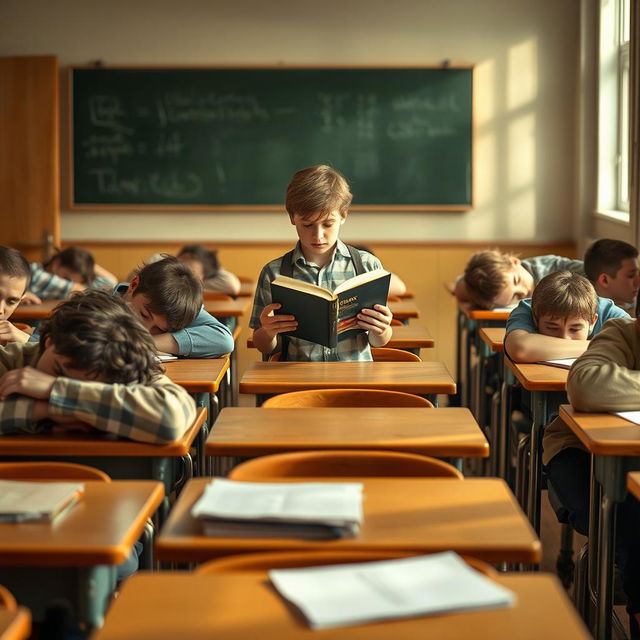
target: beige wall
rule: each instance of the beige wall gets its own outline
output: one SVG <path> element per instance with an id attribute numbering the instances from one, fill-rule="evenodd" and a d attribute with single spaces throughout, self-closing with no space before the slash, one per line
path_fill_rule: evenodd
<path id="1" fill-rule="evenodd" d="M 57 54 L 62 67 L 101 59 L 107 64 L 333 64 L 435 64 L 446 58 L 455 63 L 475 63 L 475 135 L 474 179 L 477 208 L 463 214 L 354 214 L 344 229 L 344 239 L 367 241 L 493 240 L 497 239 L 544 242 L 571 239 L 574 235 L 577 90 L 579 4 L 578 0 L 326 0 L 321 3 L 304 0 L 237 0 L 233 2 L 210 0 L 109 0 L 3 0 L 0 4 L 0 55 Z M 274 213 L 157 214 L 149 213 L 90 214 L 62 212 L 62 237 L 66 241 L 120 239 L 239 241 L 292 239 L 292 230 L 284 216 Z"/>

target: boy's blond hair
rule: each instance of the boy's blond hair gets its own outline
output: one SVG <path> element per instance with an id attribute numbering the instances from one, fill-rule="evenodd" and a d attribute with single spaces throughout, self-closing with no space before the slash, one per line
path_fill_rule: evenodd
<path id="1" fill-rule="evenodd" d="M 317 165 L 300 170 L 294 174 L 287 188 L 285 204 L 286 209 L 290 216 L 296 214 L 304 219 L 328 216 L 331 212 L 338 211 L 341 217 L 345 218 L 352 200 L 352 196 L 346 179 L 338 172 L 328 165 Z"/>
<path id="2" fill-rule="evenodd" d="M 505 275 L 514 268 L 512 261 L 516 254 L 502 252 L 496 249 L 488 249 L 474 253 L 468 262 L 464 272 L 464 280 L 470 300 L 475 307 L 483 309 L 489 309 L 493 308 L 493 302 L 505 286 Z"/>
<path id="3" fill-rule="evenodd" d="M 598 298 L 592 283 L 585 277 L 568 271 L 559 271 L 546 276 L 537 284 L 532 296 L 531 305 L 533 316 L 536 321 L 545 316 L 560 318 L 578 317 L 590 323 L 597 312 Z"/>

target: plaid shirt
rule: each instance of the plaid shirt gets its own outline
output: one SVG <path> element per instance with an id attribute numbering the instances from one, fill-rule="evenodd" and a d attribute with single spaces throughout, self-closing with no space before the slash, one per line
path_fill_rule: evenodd
<path id="1" fill-rule="evenodd" d="M 367 332 L 354 332 L 339 341 L 336 348 L 330 348 L 293 337 L 289 338 L 287 359 L 293 361 L 372 361 Z M 295 247 L 293 258 L 293 278 L 312 283 L 332 291 L 345 280 L 357 275 L 346 244 L 338 240 L 336 249 L 329 263 L 322 268 L 304 258 L 299 243 Z M 270 283 L 280 274 L 281 257 L 270 262 L 263 268 L 258 281 L 250 323 L 250 327 L 254 330 L 260 328 L 260 316 L 264 307 L 272 303 Z M 365 251 L 359 251 L 366 271 L 371 271 L 382 267 L 380 261 L 373 255 Z M 281 341 L 279 337 L 277 351 L 281 350 Z"/>
<path id="2" fill-rule="evenodd" d="M 31 281 L 29 285 L 29 291 L 42 299 L 62 299 L 67 297 L 71 292 L 73 286 L 72 282 L 56 275 L 47 272 L 41 263 L 34 262 L 30 263 L 31 275 Z"/>
<path id="3" fill-rule="evenodd" d="M 151 443 L 164 443 L 176 441 L 191 425 L 195 417 L 194 401 L 183 388 L 175 384 L 165 376 L 160 376 L 150 384 L 109 384 L 90 381 L 82 381 L 65 377 L 57 377 L 49 398 L 49 415 L 72 417 L 99 430 L 134 440 Z M 34 423 L 31 418 L 35 399 L 13 394 L 7 399 L 0 402 L 0 435 L 10 435 L 18 433 L 38 433 L 46 429 L 48 420 Z M 39 344 L 27 344 L 11 343 L 0 349 L 0 376 L 8 371 L 26 366 L 35 366 L 39 357 Z"/>

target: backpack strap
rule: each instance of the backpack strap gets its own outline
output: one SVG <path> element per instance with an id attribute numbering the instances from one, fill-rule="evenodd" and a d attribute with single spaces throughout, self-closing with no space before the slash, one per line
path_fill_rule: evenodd
<path id="1" fill-rule="evenodd" d="M 280 275 L 289 277 L 293 277 L 293 257 L 294 249 L 285 254 L 281 257 L 280 268 Z"/>
<path id="2" fill-rule="evenodd" d="M 360 275 L 366 272 L 362 260 L 359 250 L 352 246 L 346 245 L 349 252 L 356 271 L 356 275 Z"/>

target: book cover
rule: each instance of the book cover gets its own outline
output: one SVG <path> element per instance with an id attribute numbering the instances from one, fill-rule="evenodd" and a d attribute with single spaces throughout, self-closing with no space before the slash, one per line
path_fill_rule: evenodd
<path id="1" fill-rule="evenodd" d="M 357 325 L 357 315 L 363 308 L 372 308 L 376 304 L 386 304 L 391 274 L 381 268 L 349 279 L 340 284 L 333 292 L 319 286 L 284 276 L 278 276 L 271 284 L 272 301 L 282 305 L 277 314 L 295 315 L 299 327 L 287 335 L 333 348 L 337 346 L 338 341 L 357 331 L 365 331 Z"/>

